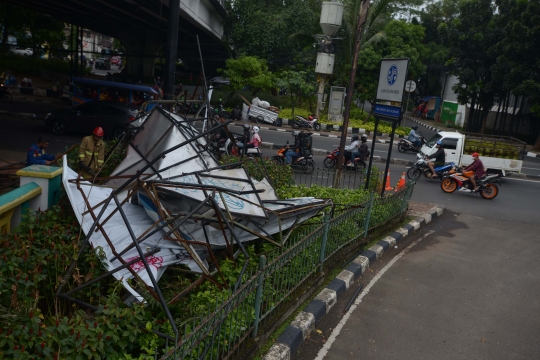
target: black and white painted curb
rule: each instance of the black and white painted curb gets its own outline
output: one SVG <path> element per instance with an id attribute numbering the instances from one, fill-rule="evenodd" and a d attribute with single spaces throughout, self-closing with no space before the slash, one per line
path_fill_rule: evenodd
<path id="1" fill-rule="evenodd" d="M 356 258 L 306 306 L 281 334 L 277 341 L 264 356 L 263 360 L 290 360 L 303 342 L 315 328 L 315 327 L 337 302 L 337 301 L 355 281 L 359 280 L 362 274 L 378 259 L 388 250 L 396 246 L 407 236 L 412 234 L 421 227 L 427 225 L 436 218 L 442 216 L 445 206 L 436 206 L 408 223 L 366 250 Z"/>
<path id="2" fill-rule="evenodd" d="M 438 132 L 442 131 L 443 130 L 439 129 L 436 127 L 428 125 L 412 117 L 406 116 L 406 119 L 410 121 L 420 125 L 429 129 L 433 131 Z"/>
<path id="3" fill-rule="evenodd" d="M 280 127 L 272 127 L 261 125 L 257 125 L 261 130 L 265 130 L 283 132 L 287 132 L 291 133 L 298 130 L 294 129 L 287 129 Z M 321 131 L 332 132 L 337 132 L 341 133 L 342 129 L 342 126 L 326 124 L 322 124 Z M 362 128 L 347 127 L 347 133 L 352 134 L 362 134 L 373 135 L 372 133 Z M 332 138 L 341 138 L 341 135 L 328 134 L 316 132 L 310 130 L 313 136 L 327 137 Z M 382 137 L 386 139 L 377 139 L 377 142 L 388 143 L 389 141 L 390 134 L 377 132 L 377 137 Z M 242 125 L 246 122 L 242 121 L 235 121 L 234 124 L 237 125 Z M 395 139 L 403 138 L 405 136 L 396 134 Z M 283 118 L 283 125 L 288 125 L 288 120 Z"/>

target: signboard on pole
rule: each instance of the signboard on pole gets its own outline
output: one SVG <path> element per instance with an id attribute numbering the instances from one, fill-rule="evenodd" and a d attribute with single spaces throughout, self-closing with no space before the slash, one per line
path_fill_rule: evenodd
<path id="1" fill-rule="evenodd" d="M 407 75 L 409 59 L 405 58 L 406 59 L 382 59 L 381 64 L 379 80 L 377 91 L 376 99 L 386 101 L 397 102 L 401 103 L 403 98 L 406 79 Z"/>
<path id="2" fill-rule="evenodd" d="M 409 80 L 408 82 L 407 80 L 405 87 L 405 91 L 410 92 L 408 93 L 414 92 L 416 88 L 416 84 L 413 80 Z"/>

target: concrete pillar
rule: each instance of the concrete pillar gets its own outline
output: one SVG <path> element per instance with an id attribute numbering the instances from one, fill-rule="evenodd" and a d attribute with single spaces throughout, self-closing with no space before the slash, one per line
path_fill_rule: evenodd
<path id="1" fill-rule="evenodd" d="M 174 86 L 177 55 L 178 33 L 179 20 L 180 4 L 180 0 L 169 0 L 169 15 L 167 29 L 167 33 L 166 60 L 164 78 L 164 92 L 169 95 L 174 93 Z"/>
<path id="2" fill-rule="evenodd" d="M 153 79 L 155 67 L 155 55 L 164 44 L 157 44 L 153 41 L 155 40 L 152 34 L 147 34 L 146 38 L 142 39 L 139 37 L 131 37 L 127 36 L 121 39 L 122 43 L 126 47 L 127 68 L 128 74 L 147 79 Z"/>
<path id="3" fill-rule="evenodd" d="M 32 210 L 39 210 L 43 211 L 54 205 L 58 204 L 60 195 L 62 167 L 58 167 L 42 165 L 32 165 L 17 171 L 17 175 L 20 177 L 20 186 L 22 187 L 27 184 L 32 183 L 36 183 L 42 190 L 41 195 L 38 196 L 35 203 L 31 204 Z"/>

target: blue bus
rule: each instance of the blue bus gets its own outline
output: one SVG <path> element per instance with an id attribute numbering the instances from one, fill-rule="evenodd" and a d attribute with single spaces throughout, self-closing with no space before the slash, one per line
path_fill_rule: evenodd
<path id="1" fill-rule="evenodd" d="M 159 100 L 162 94 L 158 88 L 150 86 L 129 84 L 107 81 L 84 78 L 72 78 L 73 93 L 64 93 L 61 100 L 65 104 L 78 105 L 86 102 L 100 100 L 116 101 L 128 104 L 141 105 L 145 102 L 153 100 Z M 149 104 L 145 111 L 149 110 L 158 104 Z"/>

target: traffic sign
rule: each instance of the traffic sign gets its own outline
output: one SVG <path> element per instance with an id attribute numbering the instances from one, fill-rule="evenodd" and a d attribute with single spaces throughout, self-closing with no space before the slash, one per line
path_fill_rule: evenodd
<path id="1" fill-rule="evenodd" d="M 405 91 L 409 92 L 414 92 L 416 88 L 416 83 L 412 80 L 410 80 L 406 82 L 405 87 Z"/>

